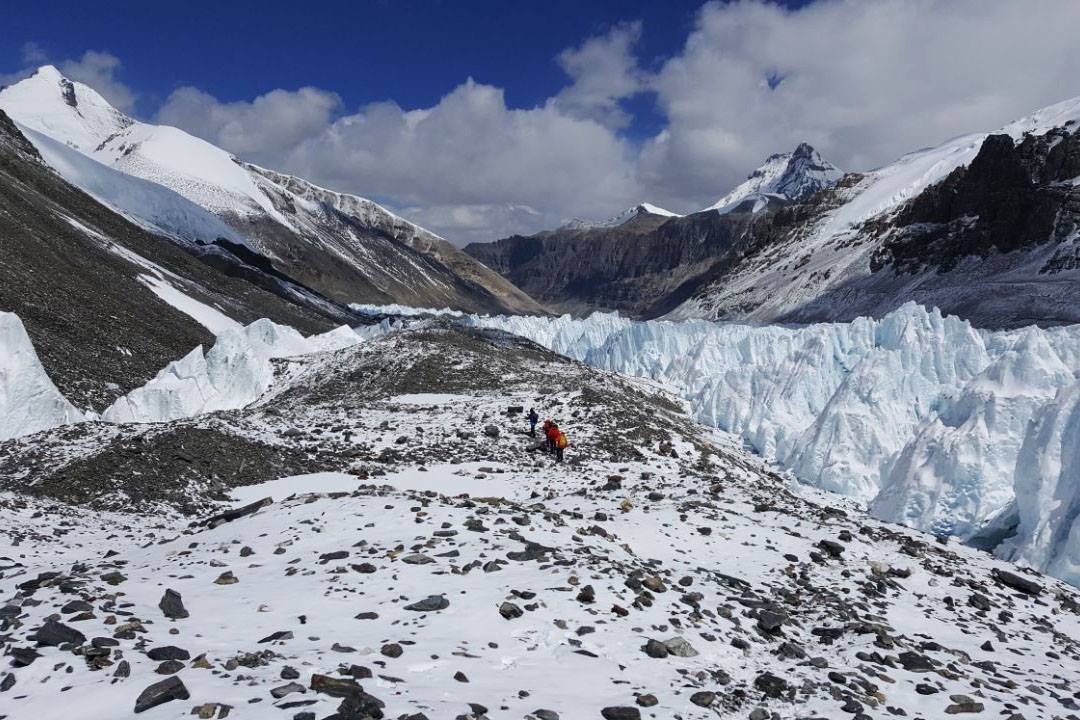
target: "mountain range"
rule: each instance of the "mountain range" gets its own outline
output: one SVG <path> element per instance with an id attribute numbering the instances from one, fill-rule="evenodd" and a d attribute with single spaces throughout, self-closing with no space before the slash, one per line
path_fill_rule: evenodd
<path id="1" fill-rule="evenodd" d="M 1062 324 L 1080 321 L 1080 277 L 1078 267 L 1080 228 L 1080 98 L 1042 109 L 995 132 L 970 134 L 908 155 L 872 172 L 843 174 L 805 143 L 791 153 L 772 156 L 740 186 L 706 210 L 678 217 L 645 212 L 620 225 L 571 226 L 530 236 L 513 236 L 488 244 L 470 244 L 465 250 L 553 309 L 580 314 L 613 309 L 637 318 L 703 319 L 763 322 L 807 322 L 849 320 L 865 315 L 879 317 L 912 300 L 991 328 Z"/>

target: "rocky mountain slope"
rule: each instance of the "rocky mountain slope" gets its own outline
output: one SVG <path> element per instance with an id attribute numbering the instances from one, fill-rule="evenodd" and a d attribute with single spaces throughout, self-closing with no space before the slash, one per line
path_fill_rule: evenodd
<path id="1" fill-rule="evenodd" d="M 32 143 L 40 144 L 39 135 L 59 146 L 42 152 L 51 159 L 67 147 L 111 169 L 173 191 L 168 197 L 147 190 L 116 192 L 72 159 L 59 158 L 54 165 L 69 181 L 136 220 L 186 242 L 214 243 L 219 237 L 246 244 L 270 260 L 279 271 L 338 303 L 389 303 L 479 311 L 539 312 L 543 309 L 509 283 L 436 236 L 396 216 L 370 200 L 325 190 L 300 179 L 243 163 L 221 149 L 177 129 L 139 122 L 114 109 L 90 87 L 64 78 L 53 66 L 44 66 L 27 79 L 0 91 L 0 108 L 29 130 Z M 192 206 L 204 210 L 200 218 Z"/>
<path id="2" fill-rule="evenodd" d="M 697 424 L 659 386 L 598 371 L 500 331 L 423 322 L 336 350 L 276 359 L 273 383 L 246 407 L 150 425 L 82 423 L 28 435 L 0 444 L 0 638 L 7 663 L 0 673 L 0 717 L 55 717 L 58 696 L 87 720 L 127 718 L 443 718 L 636 718 L 939 717 L 955 714 L 1017 718 L 1065 718 L 1077 712 L 1080 620 L 1076 590 L 976 551 L 873 520 L 842 499 L 794 487 L 714 431 Z M 531 406 L 559 420 L 573 442 L 561 467 L 534 447 L 515 408 Z"/>
<path id="3" fill-rule="evenodd" d="M 1074 259 L 1080 232 L 1077 196 L 1080 172 L 1075 160 L 1080 142 L 1080 98 L 1044 109 L 994 133 L 968 136 L 903 157 L 895 163 L 862 176 L 848 175 L 834 188 L 813 196 L 796 214 L 778 213 L 756 238 L 740 247 L 738 260 L 729 262 L 671 316 L 793 321 L 848 320 L 861 315 L 879 316 L 910 299 L 968 319 L 980 326 L 995 328 L 1073 323 L 1079 319 L 1080 280 Z"/>
<path id="4" fill-rule="evenodd" d="M 711 208 L 683 217 L 645 202 L 603 223 L 572 222 L 560 228 L 530 236 L 514 236 L 491 243 L 472 243 L 464 250 L 500 273 L 552 309 L 578 314 L 596 310 L 615 310 L 636 317 L 656 317 L 673 309 L 715 276 L 717 269 L 757 232 L 757 214 L 768 210 L 770 214 L 832 185 L 841 173 L 807 144 L 802 144 L 792 153 L 773 155 L 741 185 Z"/>
<path id="5" fill-rule="evenodd" d="M 616 310 L 632 316 L 652 317 L 670 311 L 706 280 L 717 259 L 726 256 L 752 221 L 752 214 L 737 212 L 722 215 L 712 212 L 677 217 L 643 212 L 616 226 L 570 226 L 529 236 L 514 236 L 489 243 L 472 243 L 464 250 L 503 275 L 546 306 L 556 311 L 584 314 L 594 310 Z"/>
<path id="6" fill-rule="evenodd" d="M 0 310 L 17 312 L 52 380 L 68 398 L 82 409 L 92 405 L 99 409 L 119 395 L 144 383 L 168 362 L 189 352 L 196 345 L 211 342 L 217 329 L 267 317 L 308 332 L 327 329 L 348 319 L 359 322 L 346 311 L 281 279 L 260 275 L 256 284 L 242 277 L 253 269 L 222 248 L 217 256 L 227 273 L 211 267 L 160 234 L 154 234 L 120 216 L 66 181 L 43 161 L 41 154 L 0 110 L 0 235 L 4 241 L 0 260 Z"/>

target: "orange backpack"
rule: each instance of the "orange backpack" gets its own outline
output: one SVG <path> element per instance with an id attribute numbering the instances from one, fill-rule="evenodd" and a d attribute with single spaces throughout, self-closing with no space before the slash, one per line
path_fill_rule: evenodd
<path id="1" fill-rule="evenodd" d="M 557 438 L 556 443 L 556 447 L 560 449 L 564 449 L 568 446 L 568 441 L 565 433 L 560 431 Z"/>

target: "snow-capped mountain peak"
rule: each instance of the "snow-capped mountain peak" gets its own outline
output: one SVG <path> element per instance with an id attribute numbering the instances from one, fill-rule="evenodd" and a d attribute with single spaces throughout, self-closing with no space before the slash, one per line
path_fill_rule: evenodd
<path id="1" fill-rule="evenodd" d="M 673 217 L 681 217 L 681 215 L 647 202 L 643 202 L 629 208 L 606 220 L 596 221 L 575 218 L 565 223 L 561 228 L 566 229 L 586 229 L 619 227 L 643 215 L 651 215 L 668 218 Z"/>
<path id="2" fill-rule="evenodd" d="M 29 77 L 11 86 L 0 88 L 0 108 L 19 123 L 51 137 L 56 138 L 86 154 L 91 154 L 107 138 L 133 125 L 134 121 L 112 106 L 99 93 L 88 86 L 68 79 L 53 65 L 43 65 Z"/>
<path id="3" fill-rule="evenodd" d="M 386 301 L 476 309 L 541 311 L 540 306 L 443 239 L 364 198 L 327 191 L 303 180 L 247 164 L 227 151 L 175 127 L 140 122 L 119 111 L 91 87 L 64 77 L 54 66 L 43 66 L 32 76 L 0 91 L 0 109 L 19 125 L 65 179 L 139 223 L 186 242 L 214 243 L 219 237 L 242 241 L 279 265 L 282 271 L 331 299 L 344 303 Z M 181 198 L 169 197 L 153 189 L 121 182 L 122 178 L 103 176 L 75 158 L 60 158 L 67 147 L 114 171 L 160 186 Z M 191 203 L 215 217 L 212 222 L 192 211 Z"/>
<path id="4" fill-rule="evenodd" d="M 749 200 L 753 205 L 746 205 L 744 209 L 756 212 L 763 208 L 772 199 L 788 202 L 796 201 L 833 184 L 845 173 L 825 159 L 811 146 L 805 142 L 799 144 L 793 152 L 773 154 L 742 183 L 725 196 L 704 210 L 716 210 L 722 213 L 730 212 L 745 205 Z"/>

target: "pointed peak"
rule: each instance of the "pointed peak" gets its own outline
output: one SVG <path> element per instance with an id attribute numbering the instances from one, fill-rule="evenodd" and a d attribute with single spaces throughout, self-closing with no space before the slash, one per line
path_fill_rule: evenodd
<path id="1" fill-rule="evenodd" d="M 763 164 L 752 172 L 745 181 L 716 203 L 704 210 L 716 210 L 722 213 L 730 212 L 735 210 L 757 212 L 772 202 L 794 202 L 832 185 L 844 174 L 841 170 L 826 160 L 808 143 L 800 142 L 792 152 L 771 154 Z"/>
<path id="2" fill-rule="evenodd" d="M 60 71 L 55 65 L 49 64 L 38 67 L 30 77 L 36 77 L 41 79 L 50 80 L 54 79 L 59 80 L 66 80 L 65 76 Z"/>

